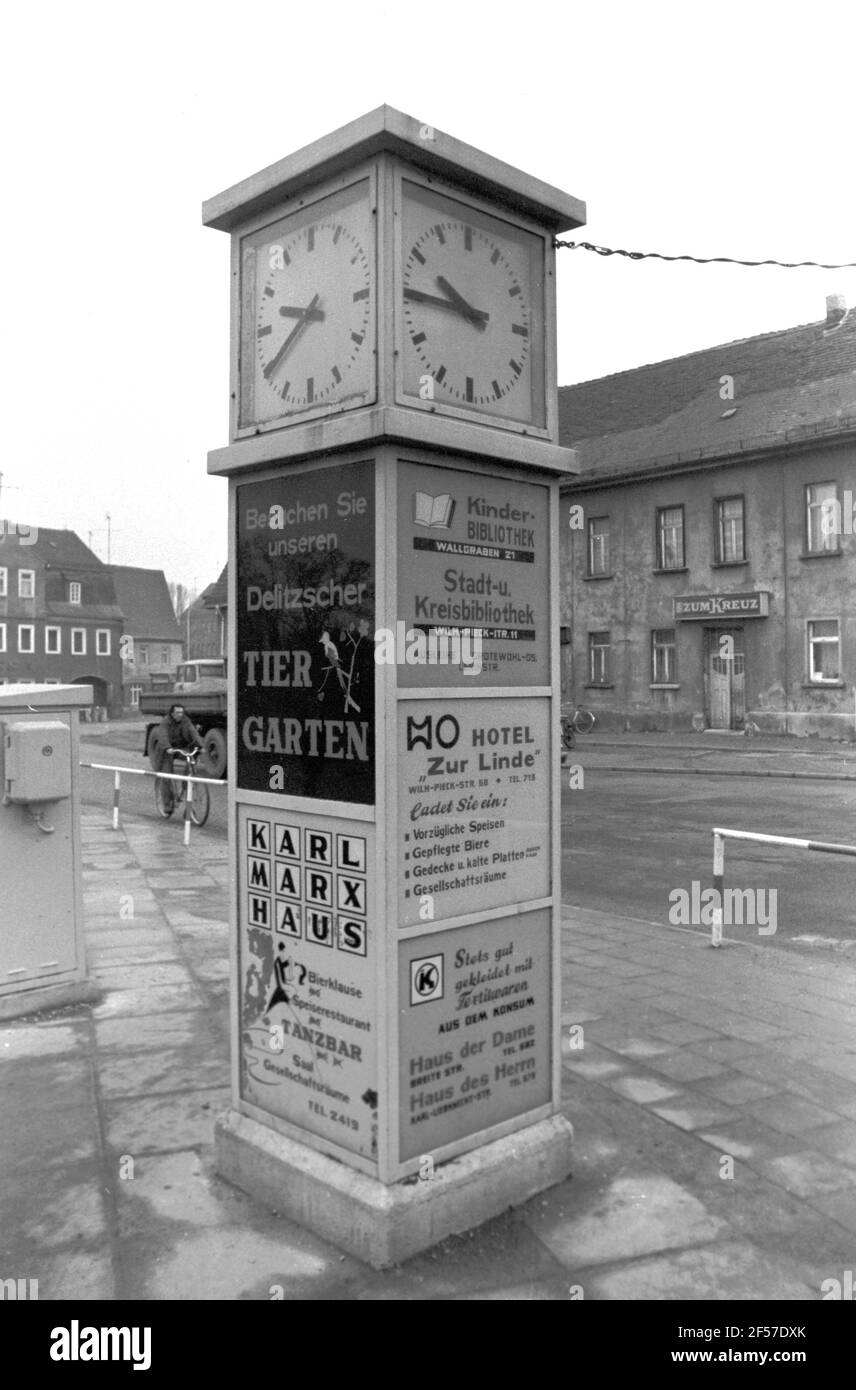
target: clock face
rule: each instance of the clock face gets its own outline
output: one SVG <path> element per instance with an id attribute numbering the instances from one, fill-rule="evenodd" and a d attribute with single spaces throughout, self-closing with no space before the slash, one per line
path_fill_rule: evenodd
<path id="1" fill-rule="evenodd" d="M 319 414 L 328 409 L 362 405 L 374 397 L 374 251 L 372 219 L 366 195 L 356 201 L 342 203 L 341 197 L 327 200 L 300 214 L 299 219 L 286 219 L 245 239 L 242 252 L 241 347 L 240 374 L 241 400 L 239 428 L 289 423 L 296 417 Z"/>
<path id="2" fill-rule="evenodd" d="M 424 402 L 435 402 L 511 422 L 544 425 L 543 279 L 539 271 L 540 242 L 532 234 L 461 204 L 404 182 L 402 224 L 401 294 L 403 392 Z"/>

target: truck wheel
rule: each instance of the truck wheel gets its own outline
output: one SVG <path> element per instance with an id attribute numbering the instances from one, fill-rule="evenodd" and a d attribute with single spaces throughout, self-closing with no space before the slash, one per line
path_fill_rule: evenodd
<path id="1" fill-rule="evenodd" d="M 222 778 L 225 774 L 227 762 L 227 742 L 225 732 L 219 728 L 211 728 L 203 736 L 204 757 L 207 769 L 211 776 L 215 778 Z"/>
<path id="2" fill-rule="evenodd" d="M 161 766 L 162 759 L 168 745 L 161 735 L 159 735 L 157 728 L 153 728 L 149 738 L 147 750 L 150 763 L 155 772 L 159 770 Z"/>

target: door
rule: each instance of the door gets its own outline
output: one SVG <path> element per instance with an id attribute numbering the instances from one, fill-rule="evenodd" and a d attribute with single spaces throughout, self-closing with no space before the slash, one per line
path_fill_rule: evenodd
<path id="1" fill-rule="evenodd" d="M 745 717 L 745 663 L 742 628 L 728 629 L 705 629 L 705 689 L 707 724 L 710 729 L 742 729 Z"/>

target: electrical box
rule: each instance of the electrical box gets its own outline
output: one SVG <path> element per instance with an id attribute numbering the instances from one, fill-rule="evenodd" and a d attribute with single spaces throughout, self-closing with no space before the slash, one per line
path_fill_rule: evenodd
<path id="1" fill-rule="evenodd" d="M 71 732 L 68 724 L 55 720 L 17 721 L 3 724 L 4 767 L 3 772 L 3 801 L 18 804 L 62 800 L 71 795 Z"/>

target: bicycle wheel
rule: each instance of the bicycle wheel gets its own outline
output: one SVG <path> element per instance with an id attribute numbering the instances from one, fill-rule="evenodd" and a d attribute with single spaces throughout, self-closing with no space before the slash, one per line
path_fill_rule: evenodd
<path id="1" fill-rule="evenodd" d="M 561 739 L 563 748 L 567 750 L 573 749 L 575 745 L 575 738 L 574 725 L 571 718 L 563 717 L 560 722 L 561 726 Z"/>
<path id="2" fill-rule="evenodd" d="M 175 800 L 171 782 L 166 778 L 156 777 L 154 785 L 155 804 L 159 814 L 164 818 L 170 818 L 175 808 Z"/>
<path id="3" fill-rule="evenodd" d="M 194 785 L 193 798 L 190 804 L 190 818 L 194 825 L 201 828 L 206 823 L 210 810 L 210 799 L 208 787 L 204 785 Z"/>
<path id="4" fill-rule="evenodd" d="M 573 719 L 574 726 L 578 733 L 587 733 L 591 731 L 595 724 L 595 716 L 591 711 L 580 706 L 578 706 L 575 711 Z"/>

